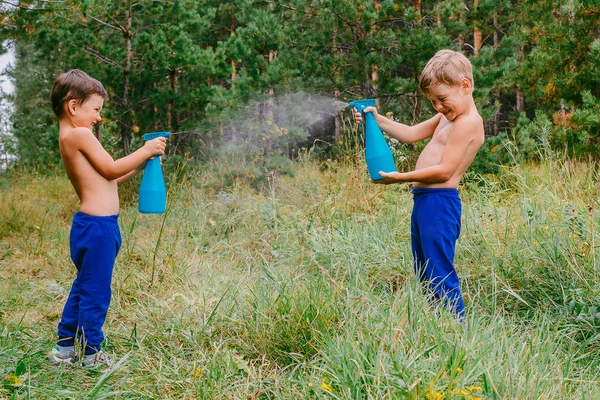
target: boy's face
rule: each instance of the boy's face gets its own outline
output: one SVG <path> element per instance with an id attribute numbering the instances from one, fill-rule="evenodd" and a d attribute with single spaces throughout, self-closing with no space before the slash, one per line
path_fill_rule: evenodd
<path id="1" fill-rule="evenodd" d="M 453 121 L 459 116 L 466 112 L 470 103 L 469 100 L 470 99 L 471 87 L 470 82 L 464 78 L 460 85 L 453 86 L 449 86 L 445 84 L 440 84 L 432 87 L 426 95 L 431 102 L 435 110 L 444 115 L 449 121 Z"/>
<path id="2" fill-rule="evenodd" d="M 76 100 L 69 101 L 67 105 L 68 109 L 67 111 L 71 117 L 76 126 L 92 129 L 93 125 L 101 121 L 100 111 L 102 110 L 104 98 L 97 94 L 92 94 L 88 99 L 83 102 Z"/>

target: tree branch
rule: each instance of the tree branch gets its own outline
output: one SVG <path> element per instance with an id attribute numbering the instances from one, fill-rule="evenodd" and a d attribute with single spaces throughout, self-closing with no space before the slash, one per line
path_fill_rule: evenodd
<path id="1" fill-rule="evenodd" d="M 114 30 L 120 31 L 124 32 L 123 28 L 119 25 L 119 26 L 112 25 L 104 21 L 103 21 L 98 18 L 93 16 L 89 16 L 91 19 L 101 24 Z"/>
<path id="2" fill-rule="evenodd" d="M 32 8 L 27 5 L 23 5 L 16 1 L 15 2 L 6 0 L 0 0 L 0 5 L 7 5 L 12 8 L 30 11 L 48 11 L 67 10 L 65 9 L 51 9 L 51 10 L 44 8 Z M 64 3 L 64 0 L 40 0 L 44 3 L 50 4 L 55 3 Z"/>
<path id="3" fill-rule="evenodd" d="M 90 47 L 86 47 L 84 50 L 86 53 L 92 56 L 97 58 L 102 61 L 108 64 L 116 67 L 121 70 L 124 68 L 121 65 L 114 61 L 102 55 L 96 50 Z"/>
<path id="4" fill-rule="evenodd" d="M 277 5 L 283 8 L 286 8 L 295 11 L 298 9 L 287 4 L 281 3 L 277 1 L 273 1 L 265 0 L 263 2 L 265 3 Z"/>

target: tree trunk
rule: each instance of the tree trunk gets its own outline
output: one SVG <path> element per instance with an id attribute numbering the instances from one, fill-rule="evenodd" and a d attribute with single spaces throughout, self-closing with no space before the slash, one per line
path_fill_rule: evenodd
<path id="1" fill-rule="evenodd" d="M 237 75 L 237 62 L 232 59 L 231 62 L 231 87 L 232 89 L 236 87 Z M 230 30 L 230 36 L 235 35 L 237 26 L 237 22 L 235 16 L 232 16 L 232 20 Z M 219 133 L 221 138 L 224 138 L 225 134 L 225 128 L 224 123 L 221 119 L 219 126 Z M 235 129 L 230 129 L 231 141 L 235 142 L 237 137 Z M 209 83 L 209 88 L 211 85 Z"/>
<path id="2" fill-rule="evenodd" d="M 416 12 L 419 16 L 420 18 L 421 14 L 421 0 L 413 0 L 413 6 Z"/>
<path id="3" fill-rule="evenodd" d="M 132 121 L 129 94 L 131 83 L 131 73 L 133 53 L 132 48 L 132 14 L 131 9 L 132 5 L 131 0 L 127 0 L 127 8 L 124 13 L 124 24 L 117 23 L 113 24 L 105 21 L 100 17 L 90 16 L 90 18 L 96 21 L 101 25 L 120 32 L 123 36 L 125 43 L 125 56 L 122 68 L 123 90 L 120 104 L 121 109 L 118 113 L 120 125 L 122 144 L 125 155 L 130 154 L 130 150 L 132 137 Z"/>
<path id="4" fill-rule="evenodd" d="M 334 131 L 334 136 L 337 142 L 340 138 L 341 132 L 341 127 L 340 112 L 335 114 Z M 339 56 L 337 38 L 337 29 L 333 27 L 332 36 L 332 45 L 334 60 Z M 337 85 L 340 81 L 340 74 L 339 69 L 335 69 L 335 84 Z M 339 99 L 342 93 L 336 88 L 333 93 L 335 99 Z"/>
<path id="5" fill-rule="evenodd" d="M 498 32 L 499 28 L 498 23 L 497 13 L 498 12 L 494 11 L 493 20 L 494 29 L 493 38 L 493 44 L 495 51 L 498 47 L 499 43 L 499 37 Z"/>
<path id="6" fill-rule="evenodd" d="M 267 137 L 269 137 L 268 132 L 271 128 L 269 127 L 272 126 L 266 122 L 269 121 L 274 124 L 275 123 L 274 118 L 273 102 L 274 90 L 273 88 L 267 88 L 263 93 L 268 97 L 262 102 L 260 114 L 260 119 L 263 129 L 267 133 Z M 268 140 L 265 149 L 266 154 L 265 155 L 267 159 L 273 150 L 274 144 L 272 140 Z M 276 57 L 277 53 L 270 49 L 268 56 L 268 62 L 271 63 Z"/>
<path id="7" fill-rule="evenodd" d="M 461 32 L 458 39 L 460 51 L 462 52 L 465 44 L 464 36 Z M 459 13 L 459 21 L 464 21 L 464 10 L 461 9 Z"/>
<path id="8" fill-rule="evenodd" d="M 123 125 L 121 135 L 122 136 L 123 148 L 125 155 L 130 154 L 131 150 L 130 148 L 131 144 L 131 126 L 129 112 L 130 105 L 129 94 L 129 90 L 131 82 L 132 39 L 131 30 L 132 23 L 131 12 L 129 8 L 125 13 L 126 20 L 125 21 L 125 28 L 123 32 L 125 40 L 125 61 L 123 71 L 123 82 L 124 86 L 123 90 L 122 105 L 123 109 L 122 112 L 124 116 L 123 121 Z"/>
<path id="9" fill-rule="evenodd" d="M 101 123 L 98 123 L 94 125 L 94 134 L 96 138 L 97 138 L 99 142 L 102 142 L 102 134 Z"/>
<path id="10" fill-rule="evenodd" d="M 179 87 L 178 83 L 179 73 L 179 68 L 169 69 L 169 80 L 171 88 L 174 94 L 170 100 L 168 106 L 168 120 L 169 132 L 175 132 L 179 131 L 179 114 L 176 109 L 175 104 L 175 100 L 179 93 Z M 170 139 L 174 139 L 174 144 L 173 148 L 172 153 L 176 153 L 177 149 L 180 144 L 182 139 L 180 135 L 175 136 Z"/>
<path id="11" fill-rule="evenodd" d="M 231 63 L 232 70 L 231 75 L 231 86 L 233 89 L 236 85 L 237 73 L 237 65 L 236 61 L 232 60 Z"/>
<path id="12" fill-rule="evenodd" d="M 476 56 L 478 56 L 481 48 L 482 46 L 482 32 L 479 26 L 479 21 L 475 19 L 474 24 L 474 44 L 473 48 L 475 57 Z M 476 11 L 479 5 L 479 0 L 474 0 L 474 8 Z"/>
<path id="13" fill-rule="evenodd" d="M 493 132 L 494 136 L 497 136 L 499 132 L 499 128 L 498 121 L 500 114 L 500 105 L 501 103 L 499 97 L 500 97 L 498 88 L 494 91 L 495 99 L 495 105 L 497 110 L 494 115 Z M 493 24 L 494 28 L 493 37 L 493 44 L 494 50 L 497 50 L 499 43 L 499 37 L 498 32 L 499 28 L 498 23 L 497 13 L 498 12 L 494 11 L 493 18 Z"/>
<path id="14" fill-rule="evenodd" d="M 524 92 L 519 86 L 516 91 L 516 110 L 520 112 L 524 110 Z M 521 61 L 524 57 L 524 51 L 523 47 L 520 47 L 518 51 L 518 60 Z"/>
<path id="15" fill-rule="evenodd" d="M 235 87 L 236 83 L 237 75 L 237 64 L 235 60 L 231 60 L 231 65 L 232 69 L 231 76 L 231 88 Z M 235 17 L 233 17 L 230 29 L 230 36 L 232 36 L 235 34 L 237 25 L 237 21 L 236 21 Z"/>
<path id="16" fill-rule="evenodd" d="M 516 110 L 520 112 L 524 110 L 524 93 L 522 89 L 520 88 L 518 88 L 516 92 Z"/>
<path id="17" fill-rule="evenodd" d="M 159 118 L 159 113 L 158 106 L 155 101 L 153 106 L 154 116 L 154 131 L 158 131 L 160 116 Z M 158 86 L 158 84 L 155 80 L 153 83 L 153 88 L 156 90 Z"/>
<path id="18" fill-rule="evenodd" d="M 374 65 L 372 66 L 371 75 L 371 87 L 373 91 L 374 96 L 375 95 L 377 94 L 379 75 L 379 67 L 378 65 Z"/>
<path id="19" fill-rule="evenodd" d="M 379 78 L 379 65 L 372 65 L 371 69 L 369 87 L 371 93 L 368 94 L 368 97 L 377 97 L 378 84 Z M 379 12 L 381 5 L 381 1 L 374 1 L 375 12 Z M 374 35 L 376 31 L 377 27 L 376 23 L 373 23 L 371 31 L 371 34 Z"/>
<path id="20" fill-rule="evenodd" d="M 169 69 L 169 81 L 171 89 L 174 95 L 171 99 L 168 104 L 168 126 L 170 131 L 175 131 L 179 130 L 179 125 L 178 114 L 175 108 L 175 99 L 179 92 L 178 82 L 179 74 L 179 68 Z"/>

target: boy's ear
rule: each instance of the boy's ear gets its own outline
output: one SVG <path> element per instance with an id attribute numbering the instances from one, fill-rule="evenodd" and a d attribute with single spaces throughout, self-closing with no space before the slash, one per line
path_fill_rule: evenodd
<path id="1" fill-rule="evenodd" d="M 67 111 L 70 114 L 68 115 L 74 116 L 76 110 L 79 105 L 79 101 L 74 99 L 72 99 L 68 101 L 66 105 Z"/>
<path id="2" fill-rule="evenodd" d="M 463 78 L 461 81 L 461 90 L 462 90 L 464 94 L 468 94 L 472 92 L 472 87 L 471 83 L 467 78 Z"/>

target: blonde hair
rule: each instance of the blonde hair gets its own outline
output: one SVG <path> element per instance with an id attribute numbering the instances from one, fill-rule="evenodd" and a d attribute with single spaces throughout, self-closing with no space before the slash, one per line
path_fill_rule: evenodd
<path id="1" fill-rule="evenodd" d="M 475 88 L 473 79 L 472 66 L 470 62 L 462 53 L 451 50 L 439 50 L 428 62 L 423 70 L 419 79 L 419 86 L 424 93 L 428 93 L 431 88 L 440 84 L 444 84 L 450 86 L 455 86 L 460 85 L 462 79 L 466 79 L 470 82 L 471 88 Z"/>

